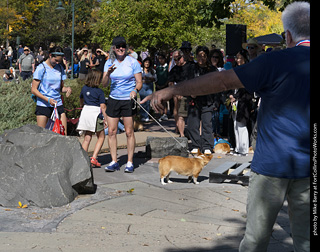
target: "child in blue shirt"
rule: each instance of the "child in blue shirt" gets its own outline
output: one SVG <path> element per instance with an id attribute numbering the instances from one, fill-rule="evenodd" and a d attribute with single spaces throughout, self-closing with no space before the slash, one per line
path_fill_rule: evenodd
<path id="1" fill-rule="evenodd" d="M 94 69 L 89 71 L 85 81 L 85 85 L 82 89 L 80 95 L 80 104 L 83 108 L 81 113 L 77 130 L 85 131 L 85 135 L 84 140 L 82 144 L 83 149 L 87 152 L 93 135 L 95 132 L 98 138 L 98 139 L 94 149 L 93 155 L 90 160 L 92 165 L 96 167 L 101 167 L 101 164 L 97 161 L 97 157 L 100 151 L 105 139 L 105 135 L 104 130 L 107 126 L 106 117 L 106 109 L 104 92 L 98 87 L 101 81 L 102 73 L 101 71 Z"/>

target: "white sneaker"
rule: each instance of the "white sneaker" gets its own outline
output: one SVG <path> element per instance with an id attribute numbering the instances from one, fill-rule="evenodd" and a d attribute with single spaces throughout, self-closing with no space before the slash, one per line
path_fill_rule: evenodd
<path id="1" fill-rule="evenodd" d="M 160 118 L 161 121 L 167 121 L 168 119 L 167 115 L 165 114 L 163 114 Z"/>
<path id="2" fill-rule="evenodd" d="M 194 154 L 198 154 L 198 148 L 195 148 L 191 150 L 191 153 Z"/>
<path id="3" fill-rule="evenodd" d="M 205 154 L 209 155 L 213 153 L 208 149 L 207 148 L 204 152 L 204 154 Z"/>

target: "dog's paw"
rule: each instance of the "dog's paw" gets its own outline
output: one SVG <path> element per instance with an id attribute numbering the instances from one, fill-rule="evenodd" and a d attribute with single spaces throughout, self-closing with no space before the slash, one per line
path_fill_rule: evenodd
<path id="1" fill-rule="evenodd" d="M 196 186 L 197 185 L 201 184 L 199 182 L 195 182 Z"/>
<path id="2" fill-rule="evenodd" d="M 168 180 L 167 183 L 172 184 L 173 182 L 174 181 Z"/>

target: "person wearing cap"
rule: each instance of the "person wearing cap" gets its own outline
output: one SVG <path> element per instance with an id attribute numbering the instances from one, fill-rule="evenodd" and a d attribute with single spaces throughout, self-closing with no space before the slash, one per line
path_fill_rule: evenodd
<path id="1" fill-rule="evenodd" d="M 310 2 L 293 2 L 286 7 L 282 13 L 283 28 L 286 34 L 286 41 L 287 49 L 276 51 L 261 55 L 251 62 L 226 71 L 209 73 L 192 80 L 183 82 L 165 89 L 156 92 L 141 101 L 141 104 L 149 100 L 156 111 L 162 111 L 164 102 L 169 100 L 173 95 L 203 95 L 238 88 L 245 88 L 251 93 L 256 92 L 260 95 L 261 99 L 257 122 L 257 134 L 256 149 L 252 160 L 247 200 L 246 228 L 244 237 L 240 244 L 239 252 L 268 251 L 268 246 L 278 214 L 287 199 L 290 221 L 290 225 L 293 242 L 293 251 L 310 251 L 310 236 L 311 232 L 310 205 L 311 146 L 310 87 Z M 312 168 L 315 173 L 317 168 Z"/>
<path id="2" fill-rule="evenodd" d="M 36 105 L 36 109 L 35 113 L 37 117 L 37 125 L 44 128 L 52 114 L 55 105 L 57 106 L 57 110 L 63 125 L 65 129 L 65 135 L 67 132 L 67 118 L 64 109 L 63 104 L 60 93 L 66 93 L 66 97 L 69 97 L 72 91 L 70 87 L 64 87 L 64 80 L 66 79 L 66 75 L 64 69 L 61 64 L 64 55 L 62 47 L 51 47 L 49 53 L 49 57 L 45 61 L 38 65 L 36 70 L 33 75 L 33 79 L 32 83 L 31 92 L 36 96 L 37 100 Z"/>
<path id="3" fill-rule="evenodd" d="M 185 60 L 188 61 L 193 61 L 193 58 L 191 54 L 192 50 L 191 43 L 188 41 L 183 41 L 181 46 L 180 49 L 183 52 Z"/>
<path id="4" fill-rule="evenodd" d="M 80 63 L 79 61 L 80 66 L 79 77 L 80 80 L 85 80 L 88 73 L 89 68 L 90 64 L 91 56 L 87 47 L 83 47 L 77 54 L 78 58 L 80 58 Z"/>
<path id="5" fill-rule="evenodd" d="M 34 57 L 30 54 L 30 50 L 26 45 L 24 48 L 24 53 L 20 56 L 18 60 L 20 76 L 21 76 L 23 80 L 27 80 L 26 79 L 31 77 L 35 70 L 35 61 Z"/>
<path id="6" fill-rule="evenodd" d="M 257 57 L 259 52 L 261 49 L 261 47 L 255 39 L 249 38 L 251 39 L 248 39 L 247 43 L 243 43 L 242 46 L 242 48 L 247 50 L 249 55 L 249 59 L 250 61 Z"/>
<path id="7" fill-rule="evenodd" d="M 107 114 L 107 121 L 109 126 L 108 137 L 109 144 L 112 161 L 104 170 L 108 172 L 112 172 L 116 170 L 120 170 L 120 167 L 117 161 L 117 132 L 119 120 L 122 116 L 124 124 L 127 138 L 128 161 L 124 171 L 130 173 L 134 172 L 133 157 L 135 146 L 135 140 L 133 124 L 133 116 L 136 112 L 136 109 L 133 109 L 136 104 L 133 98 L 136 99 L 137 94 L 142 87 L 142 72 L 141 67 L 138 61 L 132 57 L 128 55 L 126 41 L 123 37 L 118 36 L 113 39 L 111 48 L 109 58 L 105 64 L 103 78 L 102 82 L 105 87 L 111 82 L 106 114 Z"/>
<path id="8" fill-rule="evenodd" d="M 11 70 L 6 70 L 3 76 L 3 81 L 5 82 L 9 82 L 13 80 L 13 77 L 10 71 Z"/>

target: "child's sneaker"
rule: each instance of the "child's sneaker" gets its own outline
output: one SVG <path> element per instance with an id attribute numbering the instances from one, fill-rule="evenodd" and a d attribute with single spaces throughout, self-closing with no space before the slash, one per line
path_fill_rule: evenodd
<path id="1" fill-rule="evenodd" d="M 97 167 L 100 168 L 101 167 L 101 163 L 98 162 L 96 158 L 92 157 L 90 159 L 91 164 L 93 167 Z"/>

